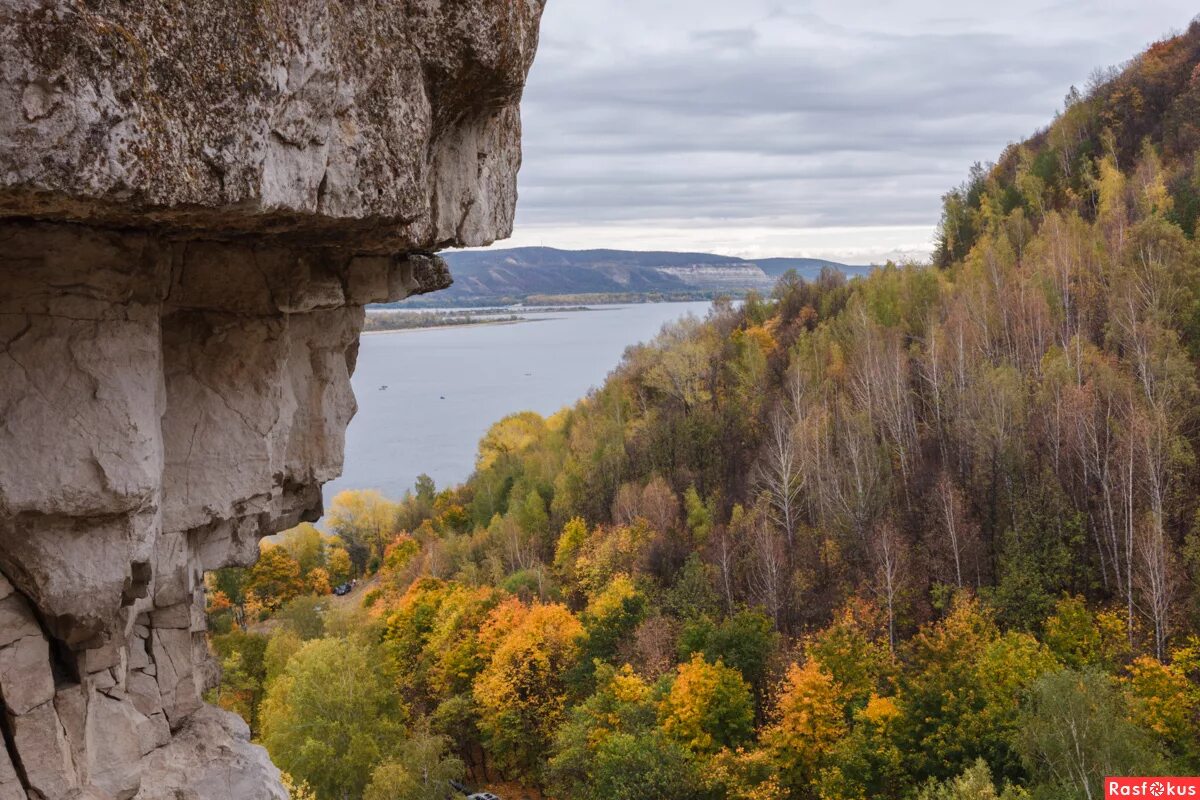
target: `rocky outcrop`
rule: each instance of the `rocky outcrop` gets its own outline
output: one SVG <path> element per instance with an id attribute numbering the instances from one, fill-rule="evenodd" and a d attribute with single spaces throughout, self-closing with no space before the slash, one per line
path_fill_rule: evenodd
<path id="1" fill-rule="evenodd" d="M 284 798 L 277 773 L 239 722 L 201 702 L 216 673 L 206 647 L 203 576 L 206 570 L 254 561 L 259 537 L 321 515 L 320 485 L 340 472 L 344 430 L 356 407 L 349 386 L 366 304 L 444 288 L 451 281 L 437 248 L 485 244 L 511 231 L 519 160 L 519 96 L 534 52 L 542 0 L 296 0 L 292 2 L 0 0 L 0 731 L 0 798 Z"/>

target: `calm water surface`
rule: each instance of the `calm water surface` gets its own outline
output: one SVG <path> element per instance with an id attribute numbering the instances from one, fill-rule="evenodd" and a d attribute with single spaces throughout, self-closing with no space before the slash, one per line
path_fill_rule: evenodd
<path id="1" fill-rule="evenodd" d="M 583 312 L 525 314 L 531 321 L 512 324 L 480 325 L 363 335 L 353 385 L 360 409 L 347 430 L 344 476 L 324 487 L 326 503 L 342 488 L 372 488 L 398 499 L 423 471 L 433 477 L 439 488 L 464 481 L 473 469 L 477 443 L 492 423 L 513 412 L 531 410 L 547 415 L 569 405 L 603 382 L 628 346 L 652 338 L 664 324 L 690 314 L 704 316 L 711 305 L 707 302 L 599 306 Z"/>

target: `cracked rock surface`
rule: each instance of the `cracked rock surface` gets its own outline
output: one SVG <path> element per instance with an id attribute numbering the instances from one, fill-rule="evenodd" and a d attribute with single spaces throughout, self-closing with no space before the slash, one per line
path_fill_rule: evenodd
<path id="1" fill-rule="evenodd" d="M 201 702 L 216 672 L 206 644 L 203 573 L 253 562 L 260 537 L 321 515 L 320 486 L 340 472 L 345 428 L 356 408 L 350 385 L 366 304 L 444 288 L 451 279 L 437 249 L 488 243 L 511 232 L 520 154 L 518 101 L 536 44 L 542 0 L 297 0 L 288 3 L 0 0 L 0 733 L 0 800 L 284 798 L 278 773 L 238 719 Z"/>

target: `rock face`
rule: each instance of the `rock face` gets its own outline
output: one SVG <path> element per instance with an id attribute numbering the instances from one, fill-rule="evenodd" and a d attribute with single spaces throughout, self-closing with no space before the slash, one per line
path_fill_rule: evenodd
<path id="1" fill-rule="evenodd" d="M 344 430 L 356 408 L 349 386 L 366 304 L 444 288 L 451 281 L 438 248 L 485 244 L 510 233 L 520 157 L 518 100 L 534 52 L 543 0 L 150 0 L 142 1 L 0 0 L 0 730 L 0 798 L 283 798 L 277 772 L 240 722 L 200 701 L 216 674 L 206 646 L 203 576 L 206 570 L 254 561 L 259 537 L 321 515 L 320 485 L 340 472 Z"/>

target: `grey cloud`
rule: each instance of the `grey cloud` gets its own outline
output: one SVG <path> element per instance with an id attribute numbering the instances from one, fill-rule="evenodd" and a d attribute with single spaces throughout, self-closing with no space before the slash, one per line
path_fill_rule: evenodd
<path id="1" fill-rule="evenodd" d="M 1006 143 L 1027 136 L 1049 121 L 1070 83 L 1083 84 L 1089 73 L 1116 52 L 1132 55 L 1143 43 L 1104 41 L 1067 32 L 1055 38 L 978 32 L 978 21 L 939 19 L 937 32 L 859 29 L 786 8 L 765 9 L 764 24 L 725 28 L 678 19 L 673 40 L 661 46 L 619 46 L 569 26 L 570 0 L 563 0 L 562 27 L 571 34 L 556 39 L 556 28 L 547 28 L 524 102 L 526 147 L 518 223 L 587 225 L 689 219 L 725 221 L 774 220 L 783 225 L 842 226 L 918 225 L 936 223 L 940 194 L 960 181 L 973 161 L 995 158 Z M 794 45 L 774 26 L 799 24 Z M 1180 23 L 1163 10 L 1164 27 Z M 1077 2 L 1078 13 L 1087 15 L 1088 3 Z M 694 0 L 700 10 L 711 0 Z"/>
<path id="2" fill-rule="evenodd" d="M 707 30 L 692 32 L 691 39 L 698 44 L 721 48 L 738 49 L 750 48 L 759 38 L 758 33 L 751 28 L 739 28 L 737 29 Z"/>

